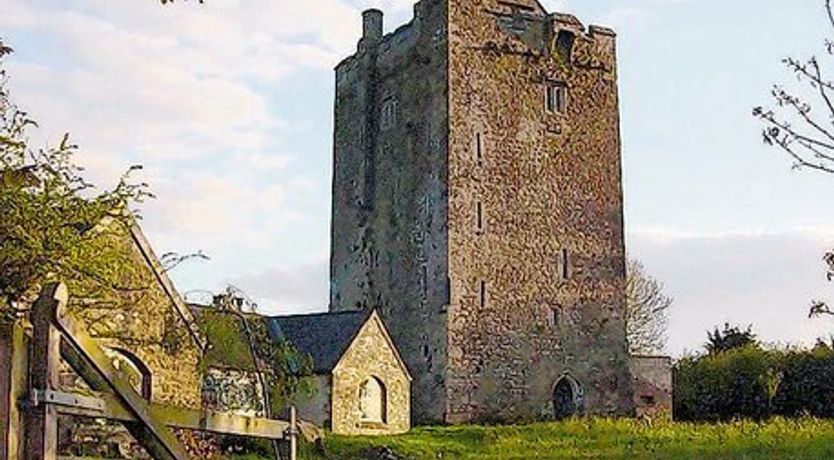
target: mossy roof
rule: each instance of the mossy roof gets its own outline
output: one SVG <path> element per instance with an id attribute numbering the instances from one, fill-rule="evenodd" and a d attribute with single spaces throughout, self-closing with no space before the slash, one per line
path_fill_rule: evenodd
<path id="1" fill-rule="evenodd" d="M 369 312 L 357 311 L 269 317 L 257 315 L 247 315 L 253 320 L 264 321 L 271 338 L 277 341 L 288 341 L 303 355 L 309 355 L 313 361 L 313 369 L 316 374 L 329 374 L 334 368 L 369 318 Z M 191 304 L 191 309 L 200 326 L 209 344 L 203 359 L 206 366 L 210 368 L 245 370 L 255 370 L 255 363 L 246 339 L 245 330 L 240 318 L 230 312 L 218 310 L 208 306 Z"/>
<path id="2" fill-rule="evenodd" d="M 210 368 L 216 368 L 242 370 L 255 370 L 255 363 L 245 334 L 245 330 L 239 317 L 229 312 L 217 310 L 210 307 L 191 304 L 190 307 L 209 345 L 206 350 L 203 359 L 204 364 Z M 262 320 L 257 315 L 255 319 Z"/>

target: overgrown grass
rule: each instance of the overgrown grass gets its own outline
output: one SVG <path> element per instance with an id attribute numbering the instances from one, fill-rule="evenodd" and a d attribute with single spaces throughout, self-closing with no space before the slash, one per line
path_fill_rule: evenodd
<path id="1" fill-rule="evenodd" d="M 329 436 L 324 443 L 324 452 L 314 452 L 312 448 L 305 448 L 301 458 L 312 460 L 347 460 L 375 458 L 367 454 L 374 448 L 389 447 L 399 457 L 416 460 L 459 459 L 485 460 L 494 459 L 610 459 L 647 460 L 667 459 L 684 460 L 734 460 L 738 459 L 761 460 L 813 460 L 834 459 L 834 422 L 812 419 L 791 420 L 777 419 L 764 423 L 742 421 L 724 424 L 665 424 L 648 427 L 638 421 L 597 419 L 537 424 L 522 426 L 488 427 L 475 426 L 418 428 L 406 435 L 374 438 Z"/>

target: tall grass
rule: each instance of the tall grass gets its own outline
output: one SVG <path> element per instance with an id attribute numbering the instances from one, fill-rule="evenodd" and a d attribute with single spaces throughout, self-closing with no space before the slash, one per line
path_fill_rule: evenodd
<path id="1" fill-rule="evenodd" d="M 592 419 L 518 426 L 490 427 L 477 426 L 416 428 L 408 435 L 372 438 L 331 436 L 326 439 L 324 453 L 306 449 L 302 458 L 313 460 L 341 460 L 369 458 L 368 453 L 372 448 L 389 447 L 400 457 L 417 460 L 458 459 L 486 460 L 495 459 L 601 459 L 656 460 L 661 459 L 690 460 L 734 460 L 738 459 L 761 460 L 817 460 L 834 459 L 834 422 L 808 418 L 796 420 L 776 419 L 762 423 L 743 421 L 720 424 L 669 423 L 649 427 L 635 420 Z"/>

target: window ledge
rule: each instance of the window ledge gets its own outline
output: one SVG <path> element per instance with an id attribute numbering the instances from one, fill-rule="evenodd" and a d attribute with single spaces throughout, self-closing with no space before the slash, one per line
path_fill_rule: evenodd
<path id="1" fill-rule="evenodd" d="M 366 421 L 361 421 L 357 423 L 357 428 L 372 429 L 386 429 L 387 425 L 382 422 Z"/>

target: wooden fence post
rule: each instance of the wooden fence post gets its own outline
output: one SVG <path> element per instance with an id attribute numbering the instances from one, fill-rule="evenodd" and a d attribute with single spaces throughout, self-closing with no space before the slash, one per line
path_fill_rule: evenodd
<path id="1" fill-rule="evenodd" d="M 297 460 L 297 438 L 298 434 L 297 415 L 295 406 L 291 406 L 290 411 L 290 460 Z"/>
<path id="2" fill-rule="evenodd" d="M 45 391 L 59 390 L 60 345 L 61 336 L 54 324 L 55 312 L 64 307 L 68 300 L 67 287 L 62 283 L 46 285 L 31 312 L 33 328 L 31 354 L 29 396 L 34 399 Z M 27 408 L 26 427 L 26 460 L 56 460 L 58 445 L 58 412 L 53 404 L 32 404 Z"/>
<path id="3" fill-rule="evenodd" d="M 11 426 L 12 411 L 15 404 L 12 398 L 11 392 L 12 372 L 11 374 L 14 349 L 13 340 L 13 332 L 14 328 L 13 324 L 0 323 L 0 370 L 0 412 L 0 453 L 0 460 L 16 460 L 15 456 L 9 453 L 12 433 Z"/>
<path id="4" fill-rule="evenodd" d="M 21 445 L 23 438 L 22 420 L 20 404 L 28 389 L 28 370 L 29 346 L 27 332 L 27 324 L 23 319 L 12 323 L 0 325 L 0 460 L 19 460 L 21 453 Z"/>

